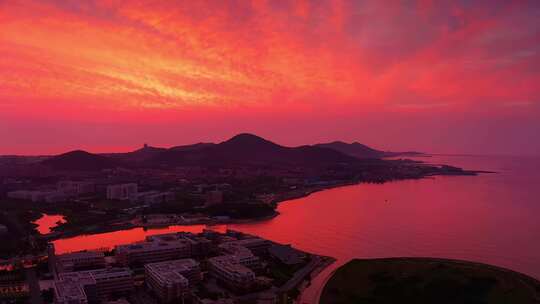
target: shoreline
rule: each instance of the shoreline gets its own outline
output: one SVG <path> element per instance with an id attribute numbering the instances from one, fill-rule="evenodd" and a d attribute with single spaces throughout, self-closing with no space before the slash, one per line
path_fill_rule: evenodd
<path id="1" fill-rule="evenodd" d="M 196 221 L 188 223 L 175 223 L 160 225 L 146 225 L 127 223 L 120 225 L 109 225 L 112 223 L 104 223 L 98 228 L 85 232 L 65 232 L 52 230 L 49 234 L 40 235 L 38 236 L 44 238 L 49 241 L 53 241 L 63 239 L 68 239 L 81 236 L 113 232 L 131 229 L 140 228 L 148 230 L 155 229 L 164 229 L 175 226 L 187 226 L 206 225 L 208 226 L 234 224 L 243 224 L 267 221 L 273 219 L 281 214 L 277 211 L 273 211 L 275 212 L 266 216 L 253 218 L 241 219 L 217 220 L 214 219 L 201 221 Z M 341 187 L 356 185 L 364 182 L 348 182 L 346 183 L 341 183 L 330 186 L 318 186 L 311 189 L 304 189 L 304 191 L 289 193 L 275 202 L 277 204 L 306 197 L 314 193 Z"/>
<path id="2" fill-rule="evenodd" d="M 128 223 L 124 223 L 119 225 L 114 225 L 114 223 L 103 223 L 97 228 L 90 231 L 81 232 L 79 231 L 67 232 L 57 231 L 53 228 L 51 233 L 39 236 L 50 241 L 54 241 L 62 239 L 68 239 L 82 236 L 113 232 L 139 228 L 147 230 L 156 229 L 164 229 L 176 226 L 192 226 L 201 225 L 212 226 L 232 224 L 243 224 L 267 221 L 277 217 L 281 214 L 275 210 L 274 213 L 266 216 L 254 218 L 220 220 L 212 219 L 197 221 L 186 223 L 175 223 L 160 225 L 144 225 Z M 462 171 L 464 172 L 454 174 L 442 173 L 408 178 L 387 180 L 379 182 L 361 181 L 353 181 L 341 182 L 329 185 L 313 186 L 309 188 L 282 193 L 280 198 L 273 202 L 277 205 L 288 201 L 292 201 L 310 196 L 312 194 L 319 192 L 338 188 L 363 184 L 376 183 L 383 183 L 411 180 L 415 180 L 428 178 L 432 178 L 438 176 L 474 176 L 483 173 L 495 173 L 497 172 L 479 171 Z"/>

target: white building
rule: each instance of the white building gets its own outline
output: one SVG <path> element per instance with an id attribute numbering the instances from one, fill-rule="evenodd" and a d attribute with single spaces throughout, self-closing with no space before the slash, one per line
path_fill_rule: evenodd
<path id="1" fill-rule="evenodd" d="M 134 286 L 132 273 L 129 268 L 110 268 L 106 269 L 63 273 L 59 274 L 59 278 L 55 283 L 55 300 L 58 304 L 60 299 L 66 298 L 66 291 L 76 293 L 74 288 L 68 288 L 64 286 L 72 286 L 78 284 L 83 291 L 88 303 L 94 303 L 107 300 L 113 296 L 122 295 L 128 295 L 134 290 Z M 74 303 L 86 303 L 84 302 L 73 302 Z M 71 304 L 72 302 L 64 302 Z"/>
<path id="2" fill-rule="evenodd" d="M 48 190 L 42 191 L 18 190 L 20 191 L 16 191 L 8 192 L 7 195 L 8 198 L 23 200 L 28 200 L 34 202 L 44 202 L 51 203 L 61 201 L 65 201 L 68 197 L 64 194 L 57 191 Z"/>
<path id="3" fill-rule="evenodd" d="M 255 281 L 255 273 L 247 267 L 241 264 L 239 259 L 236 256 L 231 255 L 227 256 L 221 256 L 208 259 L 208 264 L 211 274 L 217 279 L 231 288 L 239 290 L 247 290 L 251 288 Z"/>
<path id="4" fill-rule="evenodd" d="M 278 260 L 282 263 L 286 265 L 295 265 L 304 262 L 306 256 L 304 253 L 293 248 L 289 245 L 274 245 L 269 248 L 269 255 Z"/>
<path id="5" fill-rule="evenodd" d="M 141 263 L 143 264 L 177 259 L 191 257 L 191 244 L 186 240 L 180 239 L 182 240 L 162 241 L 150 241 L 127 245 L 120 245 L 115 247 L 117 262 L 125 265 L 129 265 L 133 263 Z"/>
<path id="6" fill-rule="evenodd" d="M 78 281 L 66 279 L 62 281 L 54 281 L 54 303 L 59 304 L 88 304 L 88 298 L 86 294 L 82 285 Z"/>
<path id="7" fill-rule="evenodd" d="M 208 255 L 211 250 L 213 246 L 212 242 L 208 239 L 204 237 L 196 235 L 192 233 L 186 232 L 178 232 L 176 233 L 172 233 L 156 235 L 147 236 L 146 239 L 148 241 L 156 241 L 167 242 L 177 240 L 183 240 L 190 244 L 191 250 L 191 256 L 195 257 L 198 256 L 204 256 Z"/>
<path id="8" fill-rule="evenodd" d="M 85 269 L 87 270 L 93 268 L 104 268 L 106 265 L 105 257 L 103 252 L 95 251 L 83 251 L 77 252 L 64 254 L 55 256 L 56 262 L 56 270 L 58 273 L 65 272 L 71 272 Z"/>
<path id="9" fill-rule="evenodd" d="M 71 195 L 75 196 L 92 193 L 95 191 L 95 184 L 91 182 L 85 181 L 61 181 L 57 183 L 57 189 L 58 191 L 67 195 Z"/>
<path id="10" fill-rule="evenodd" d="M 192 259 L 181 259 L 170 261 L 147 264 L 145 265 L 146 283 L 149 289 L 151 289 L 159 298 L 161 302 L 168 303 L 174 302 L 184 297 L 190 286 L 194 285 L 201 281 L 202 278 L 199 263 Z"/>
<path id="11" fill-rule="evenodd" d="M 111 185 L 107 186 L 107 199 L 114 200 L 124 200 L 135 199 L 137 195 L 138 191 L 138 185 L 135 183 L 126 183 L 128 184 L 123 184 Z"/>
<path id="12" fill-rule="evenodd" d="M 234 258 L 236 262 L 251 269 L 257 269 L 261 267 L 260 259 L 257 256 L 253 255 L 252 251 L 244 247 L 234 244 L 225 243 L 219 245 L 219 248 L 225 252 L 229 257 Z"/>
<path id="13" fill-rule="evenodd" d="M 252 251 L 253 253 L 258 254 L 263 254 L 267 253 L 268 250 L 272 244 L 268 240 L 256 237 L 251 237 L 243 239 L 226 242 L 226 244 L 244 247 Z"/>

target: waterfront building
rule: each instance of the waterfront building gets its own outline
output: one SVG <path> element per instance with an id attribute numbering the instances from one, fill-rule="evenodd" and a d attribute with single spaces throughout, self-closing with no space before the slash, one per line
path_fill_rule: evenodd
<path id="1" fill-rule="evenodd" d="M 219 245 L 219 247 L 226 255 L 210 258 L 208 261 L 210 271 L 212 275 L 229 287 L 238 290 L 248 290 L 255 284 L 255 274 L 253 271 L 261 268 L 261 263 L 259 258 L 253 254 L 251 250 L 243 246 L 237 241 L 231 241 Z"/>
<path id="2" fill-rule="evenodd" d="M 112 200 L 128 200 L 136 198 L 138 191 L 138 185 L 135 183 L 126 183 L 128 184 L 123 184 L 111 185 L 107 186 L 107 199 Z"/>
<path id="3" fill-rule="evenodd" d="M 206 256 L 212 249 L 212 242 L 208 239 L 204 237 L 196 235 L 192 233 L 184 232 L 179 232 L 177 233 L 172 233 L 156 235 L 149 236 L 145 239 L 148 241 L 165 241 L 184 240 L 190 244 L 191 250 L 191 256 L 197 257 L 198 256 Z"/>
<path id="4" fill-rule="evenodd" d="M 241 264 L 239 258 L 233 255 L 229 255 L 227 256 L 219 256 L 208 259 L 208 266 L 211 274 L 218 280 L 227 286 L 235 290 L 249 290 L 255 282 L 255 273 L 249 268 Z"/>
<path id="5" fill-rule="evenodd" d="M 88 303 L 95 303 L 100 301 L 104 301 L 114 296 L 123 295 L 128 295 L 133 291 L 134 287 L 132 272 L 129 268 L 109 268 L 107 269 L 62 273 L 61 272 L 57 281 L 55 281 L 55 295 L 64 296 L 63 291 L 70 291 L 75 289 L 69 288 L 62 289 L 62 287 L 78 284 L 84 292 L 87 299 Z M 56 289 L 57 283 L 61 283 L 60 289 Z M 72 282 L 70 283 L 62 283 L 60 282 Z"/>
<path id="6" fill-rule="evenodd" d="M 286 265 L 294 265 L 302 263 L 305 259 L 306 255 L 302 252 L 293 248 L 289 245 L 279 245 L 277 244 L 272 246 L 268 249 L 270 256 L 276 259 L 282 263 Z"/>
<path id="7" fill-rule="evenodd" d="M 191 246 L 189 242 L 185 240 L 157 241 L 149 241 L 127 245 L 122 245 L 116 246 L 116 261 L 123 265 L 129 265 L 135 263 L 141 263 L 143 264 L 170 260 L 191 257 Z"/>
<path id="8" fill-rule="evenodd" d="M 72 272 L 82 270 L 88 270 L 93 269 L 104 268 L 106 265 L 105 257 L 103 252 L 95 251 L 83 251 L 77 252 L 64 254 L 56 256 L 56 270 L 58 273 L 65 272 Z"/>
<path id="9" fill-rule="evenodd" d="M 145 226 L 166 226 L 178 223 L 180 219 L 179 216 L 172 214 L 147 214 L 149 215 L 144 215 L 142 218 L 144 227 Z"/>
<path id="10" fill-rule="evenodd" d="M 255 254 L 266 254 L 268 250 L 272 244 L 270 241 L 260 238 L 256 237 L 252 237 L 248 238 L 237 240 L 226 242 L 226 244 L 244 247 L 250 250 Z"/>
<path id="11" fill-rule="evenodd" d="M 182 259 L 164 262 L 145 264 L 146 283 L 147 287 L 154 292 L 161 302 L 168 303 L 184 298 L 189 288 L 201 281 L 202 277 L 199 263 L 192 259 Z"/>
<path id="12" fill-rule="evenodd" d="M 252 251 L 244 247 L 237 244 L 226 243 L 218 245 L 220 249 L 229 256 L 233 257 L 236 261 L 238 263 L 251 269 L 255 270 L 260 268 L 261 266 L 260 260 L 257 256 L 253 255 Z"/>

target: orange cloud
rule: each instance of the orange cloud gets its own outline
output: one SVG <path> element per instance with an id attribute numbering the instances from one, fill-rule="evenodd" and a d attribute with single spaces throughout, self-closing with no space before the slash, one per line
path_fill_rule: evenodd
<path id="1" fill-rule="evenodd" d="M 101 120 L 100 109 L 109 113 L 129 112 L 136 116 L 141 115 L 150 120 L 173 119 L 181 112 L 198 113 L 198 117 L 204 117 L 204 111 L 244 111 L 256 114 L 262 112 L 281 115 L 295 111 L 307 115 L 326 109 L 345 112 L 380 111 L 459 111 L 517 102 L 535 107 L 540 99 L 540 47 L 538 5 L 525 1 L 484 2 L 458 4 L 454 1 L 352 1 L 338 0 L 316 1 L 145 1 L 89 0 L 83 1 L 0 1 L 0 107 L 5 115 L 69 115 L 85 121 Z M 53 107 L 56 112 L 44 113 Z"/>

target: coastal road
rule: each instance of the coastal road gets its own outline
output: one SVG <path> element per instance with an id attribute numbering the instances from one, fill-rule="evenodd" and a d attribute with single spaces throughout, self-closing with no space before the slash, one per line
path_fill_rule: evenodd
<path id="1" fill-rule="evenodd" d="M 303 268 L 295 273 L 294 275 L 288 282 L 278 289 L 280 293 L 281 292 L 286 292 L 292 289 L 303 281 L 306 277 L 308 275 L 319 266 L 323 262 L 322 258 L 318 256 L 314 256 L 312 260 Z"/>
<path id="2" fill-rule="evenodd" d="M 312 282 L 311 286 L 310 286 L 302 292 L 299 303 L 319 303 L 323 291 L 326 284 L 334 274 L 338 267 L 337 265 L 332 265 L 332 267 L 325 269 L 320 273 L 317 276 Z"/>
<path id="3" fill-rule="evenodd" d="M 314 257 L 308 264 L 298 271 L 295 274 L 292 278 L 279 288 L 273 288 L 268 291 L 278 294 L 284 293 L 289 291 L 300 284 L 301 282 L 305 280 L 308 275 L 313 271 L 325 263 L 324 259 L 318 256 L 314 256 Z M 255 300 L 259 297 L 259 293 L 254 293 L 246 295 L 235 297 L 236 300 L 241 301 Z"/>

